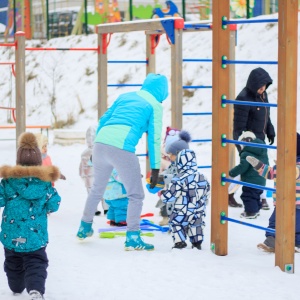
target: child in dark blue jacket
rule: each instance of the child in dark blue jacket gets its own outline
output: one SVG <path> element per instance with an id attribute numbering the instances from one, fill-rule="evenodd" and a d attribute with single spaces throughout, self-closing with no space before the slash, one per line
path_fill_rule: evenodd
<path id="1" fill-rule="evenodd" d="M 4 246 L 5 259 L 4 264 L 4 270 L 7 276 L 9 286 L 14 294 L 21 294 L 25 288 L 31 297 L 30 299 L 42 299 L 45 292 L 45 283 L 47 275 L 48 260 L 46 252 L 46 247 L 48 243 L 47 218 L 47 214 L 57 211 L 59 207 L 61 199 L 56 190 L 51 183 L 60 178 L 60 172 L 58 168 L 54 166 L 42 166 L 42 156 L 37 143 L 36 137 L 31 133 L 23 133 L 19 139 L 19 147 L 17 153 L 17 165 L 12 167 L 10 166 L 4 166 L 0 167 L 0 177 L 2 177 L 0 188 L 0 207 L 4 207 L 2 218 L 0 237 L 0 241 Z"/>

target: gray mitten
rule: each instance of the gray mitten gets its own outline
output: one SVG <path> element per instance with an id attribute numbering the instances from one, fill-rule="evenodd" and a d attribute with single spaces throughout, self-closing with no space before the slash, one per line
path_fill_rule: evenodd
<path id="1" fill-rule="evenodd" d="M 252 156 L 247 156 L 246 159 L 253 167 L 256 170 L 262 169 L 261 168 L 264 164 L 259 160 Z"/>
<path id="2" fill-rule="evenodd" d="M 159 199 L 155 207 L 160 208 L 164 207 L 166 204 L 164 203 L 163 202 L 161 199 Z"/>

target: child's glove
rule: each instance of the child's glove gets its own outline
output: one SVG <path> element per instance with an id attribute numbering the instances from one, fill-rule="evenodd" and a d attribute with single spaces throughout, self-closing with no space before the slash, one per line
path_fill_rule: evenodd
<path id="1" fill-rule="evenodd" d="M 254 157 L 250 156 L 247 156 L 246 159 L 253 167 L 256 170 L 258 170 L 262 168 L 264 164 L 259 160 Z"/>

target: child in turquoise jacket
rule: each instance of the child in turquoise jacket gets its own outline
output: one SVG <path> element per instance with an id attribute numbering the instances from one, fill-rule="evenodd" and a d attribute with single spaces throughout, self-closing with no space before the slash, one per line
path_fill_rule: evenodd
<path id="1" fill-rule="evenodd" d="M 47 215 L 58 210 L 61 199 L 56 190 L 51 183 L 60 178 L 60 172 L 58 168 L 54 166 L 42 166 L 42 156 L 37 143 L 36 137 L 31 133 L 23 133 L 19 139 L 19 147 L 17 153 L 17 166 L 4 166 L 0 167 L 0 177 L 2 177 L 0 188 L 0 207 L 4 207 L 1 226 L 0 240 L 4 247 L 5 258 L 4 265 L 4 270 L 7 276 L 9 286 L 14 294 L 20 294 L 26 288 L 32 299 L 42 299 L 45 292 L 45 283 L 47 275 L 48 260 L 46 252 L 46 247 L 48 243 Z"/>

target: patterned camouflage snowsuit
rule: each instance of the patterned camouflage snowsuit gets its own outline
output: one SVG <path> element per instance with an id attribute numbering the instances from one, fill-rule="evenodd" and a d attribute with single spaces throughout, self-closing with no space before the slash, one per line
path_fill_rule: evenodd
<path id="1" fill-rule="evenodd" d="M 178 173 L 172 180 L 168 189 L 162 196 L 162 200 L 165 202 L 169 202 L 174 201 L 174 208 L 172 213 L 170 216 L 170 226 L 172 230 L 172 235 L 174 243 L 185 241 L 188 235 L 191 243 L 195 243 L 203 240 L 203 228 L 205 225 L 204 219 L 205 215 L 205 208 L 208 196 L 208 192 L 210 191 L 210 185 L 204 176 L 198 172 L 196 157 L 194 151 L 190 149 L 185 149 L 178 153 L 176 161 Z"/>

